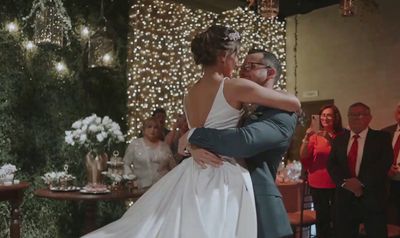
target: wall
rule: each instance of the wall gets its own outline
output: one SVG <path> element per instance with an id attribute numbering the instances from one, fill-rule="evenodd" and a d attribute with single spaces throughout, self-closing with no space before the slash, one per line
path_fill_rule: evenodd
<path id="1" fill-rule="evenodd" d="M 301 101 L 311 101 L 333 99 L 341 111 L 344 121 L 344 126 L 347 126 L 347 112 L 348 106 L 357 101 L 363 102 L 370 106 L 373 114 L 372 128 L 379 128 L 394 123 L 393 114 L 394 109 L 400 99 L 400 16 L 397 12 L 400 7 L 400 0 L 377 0 L 378 8 L 365 5 L 359 6 L 356 15 L 351 17 L 342 17 L 339 13 L 339 6 L 335 5 L 317 10 L 308 14 L 294 16 L 287 18 L 287 87 L 290 92 L 296 92 Z M 305 92 L 318 90 L 318 96 L 312 97 L 305 97 Z M 369 3 L 373 0 L 359 0 Z"/>

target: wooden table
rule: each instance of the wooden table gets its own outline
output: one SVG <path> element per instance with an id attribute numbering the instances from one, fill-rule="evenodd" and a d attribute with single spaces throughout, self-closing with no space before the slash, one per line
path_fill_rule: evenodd
<path id="1" fill-rule="evenodd" d="M 96 219 L 97 201 L 102 201 L 121 200 L 132 199 L 140 197 L 144 192 L 131 193 L 123 191 L 112 191 L 111 193 L 101 194 L 83 194 L 78 191 L 74 192 L 53 192 L 46 188 L 44 189 L 39 189 L 35 190 L 34 194 L 39 197 L 56 200 L 69 201 L 84 202 L 86 206 L 85 213 L 85 224 L 83 234 L 86 234 L 96 229 L 95 223 Z"/>
<path id="2" fill-rule="evenodd" d="M 9 202 L 11 206 L 10 227 L 10 237 L 13 238 L 19 238 L 20 236 L 20 223 L 21 225 L 20 215 L 21 213 L 20 206 L 23 200 L 24 192 L 24 190 L 28 188 L 29 184 L 26 182 L 22 182 L 18 184 L 9 185 L 5 186 L 6 185 L 0 185 L 0 201 L 9 201 Z"/>

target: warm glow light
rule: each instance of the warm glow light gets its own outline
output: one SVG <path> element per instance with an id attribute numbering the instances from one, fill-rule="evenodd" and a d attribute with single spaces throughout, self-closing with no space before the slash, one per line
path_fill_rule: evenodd
<path id="1" fill-rule="evenodd" d="M 102 58 L 102 59 L 104 63 L 104 64 L 108 64 L 112 61 L 112 57 L 110 53 L 105 54 Z"/>
<path id="2" fill-rule="evenodd" d="M 66 65 L 62 62 L 57 62 L 55 66 L 57 72 L 61 73 L 66 71 Z"/>
<path id="3" fill-rule="evenodd" d="M 83 28 L 82 26 L 81 33 L 81 37 L 84 38 L 88 38 L 90 33 L 90 31 L 88 27 L 84 26 Z"/>
<path id="4" fill-rule="evenodd" d="M 30 51 L 34 49 L 36 46 L 32 41 L 27 41 L 25 44 L 25 48 Z"/>
<path id="5" fill-rule="evenodd" d="M 11 33 L 14 33 L 18 31 L 18 25 L 16 23 L 12 22 L 11 22 L 6 25 L 6 29 Z"/>

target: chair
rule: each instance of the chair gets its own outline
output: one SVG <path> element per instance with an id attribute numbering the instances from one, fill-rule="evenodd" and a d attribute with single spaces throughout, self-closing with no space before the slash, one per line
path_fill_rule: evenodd
<path id="1" fill-rule="evenodd" d="M 392 224 L 387 224 L 387 226 L 388 238 L 400 238 L 400 227 Z M 359 238 L 366 237 L 367 237 L 367 233 L 366 235 L 364 224 L 360 224 L 359 231 Z"/>
<path id="2" fill-rule="evenodd" d="M 289 220 L 293 230 L 293 237 L 295 238 L 299 237 L 303 238 L 303 228 L 308 228 L 308 237 L 311 237 L 311 229 L 310 229 L 312 225 L 316 224 L 316 213 L 312 208 L 312 200 L 308 183 L 306 175 L 302 182 L 301 191 L 300 211 L 288 212 Z"/>

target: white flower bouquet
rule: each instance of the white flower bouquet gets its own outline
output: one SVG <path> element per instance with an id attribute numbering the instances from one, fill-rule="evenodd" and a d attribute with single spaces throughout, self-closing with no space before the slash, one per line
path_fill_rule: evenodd
<path id="1" fill-rule="evenodd" d="M 15 166 L 11 164 L 5 164 L 1 167 L 0 168 L 0 184 L 12 184 L 14 178 L 14 174 L 17 170 L 16 166 Z"/>
<path id="2" fill-rule="evenodd" d="M 0 176 L 11 175 L 9 174 L 14 174 L 17 170 L 16 166 L 11 164 L 4 164 L 0 169 Z"/>
<path id="3" fill-rule="evenodd" d="M 72 130 L 65 131 L 65 143 L 72 145 L 76 145 L 85 147 L 92 151 L 100 152 L 105 150 L 107 148 L 108 150 L 112 143 L 118 143 L 124 141 L 124 136 L 121 131 L 119 125 L 115 122 L 111 120 L 108 116 L 104 116 L 103 118 L 99 117 L 95 114 L 92 115 L 77 121 L 72 124 Z"/>

